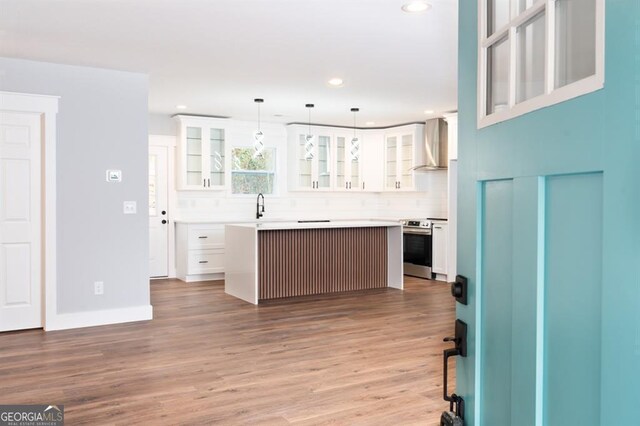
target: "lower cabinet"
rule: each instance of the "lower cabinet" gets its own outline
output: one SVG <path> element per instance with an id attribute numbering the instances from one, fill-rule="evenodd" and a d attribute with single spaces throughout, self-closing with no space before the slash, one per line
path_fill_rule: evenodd
<path id="1" fill-rule="evenodd" d="M 176 274 L 178 279 L 187 282 L 203 281 L 223 278 L 224 268 L 224 224 L 204 224 L 176 223 Z"/>
<path id="2" fill-rule="evenodd" d="M 432 228 L 432 273 L 436 275 L 436 279 L 447 280 L 448 267 L 447 263 L 448 259 L 448 224 L 445 222 L 434 222 Z"/>

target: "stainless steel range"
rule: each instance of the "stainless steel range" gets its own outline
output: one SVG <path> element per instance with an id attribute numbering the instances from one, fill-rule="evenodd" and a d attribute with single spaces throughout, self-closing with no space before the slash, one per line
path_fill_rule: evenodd
<path id="1" fill-rule="evenodd" d="M 404 274 L 417 277 L 431 279 L 432 277 L 432 223 L 430 219 L 407 219 L 401 221 L 403 229 Z"/>

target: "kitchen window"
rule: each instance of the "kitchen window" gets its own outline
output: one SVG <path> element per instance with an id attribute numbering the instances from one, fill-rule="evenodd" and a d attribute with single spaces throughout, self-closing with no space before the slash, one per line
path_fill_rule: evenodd
<path id="1" fill-rule="evenodd" d="M 512 118 L 601 89 L 604 85 L 604 0 L 479 0 L 478 127 L 482 128 Z"/>
<path id="2" fill-rule="evenodd" d="M 273 194 L 274 190 L 276 157 L 274 148 L 265 148 L 260 155 L 256 156 L 254 148 L 233 148 L 232 153 L 232 194 Z"/>

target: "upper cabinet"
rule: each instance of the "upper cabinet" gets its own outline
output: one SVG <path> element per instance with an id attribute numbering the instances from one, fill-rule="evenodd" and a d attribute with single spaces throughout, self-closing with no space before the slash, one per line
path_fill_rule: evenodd
<path id="1" fill-rule="evenodd" d="M 226 141 L 227 133 L 223 120 L 207 119 L 184 116 L 177 116 L 179 123 L 178 148 L 178 170 L 177 179 L 178 189 L 185 190 L 221 190 L 226 188 L 226 171 L 228 167 L 227 145 Z"/>
<path id="2" fill-rule="evenodd" d="M 291 152 L 295 154 L 291 165 L 294 172 L 289 174 L 290 186 L 298 190 L 330 190 L 333 186 L 333 178 L 331 170 L 331 144 L 332 138 L 330 133 L 314 134 L 313 138 L 308 138 L 308 132 L 301 128 L 297 128 L 295 132 L 290 132 L 289 136 L 290 142 L 289 146 L 290 156 L 291 158 Z"/>
<path id="3" fill-rule="evenodd" d="M 319 190 L 330 191 L 364 191 L 369 192 L 422 190 L 416 182 L 415 173 L 412 169 L 420 160 L 420 150 L 425 128 L 422 124 L 409 125 L 387 129 L 358 130 L 355 134 L 349 129 L 315 126 L 296 125 L 288 125 L 289 143 L 289 189 L 295 191 Z M 314 136 L 310 139 L 306 136 L 310 133 Z"/>
<path id="4" fill-rule="evenodd" d="M 335 162 L 336 170 L 336 190 L 341 190 L 345 191 L 352 190 L 364 190 L 364 182 L 362 178 L 362 159 L 361 138 L 353 135 L 340 134 L 336 134 L 335 142 L 336 150 Z"/>
<path id="5" fill-rule="evenodd" d="M 417 184 L 416 173 L 413 169 L 422 159 L 422 154 L 421 150 L 424 137 L 424 126 L 420 124 L 415 125 L 410 125 L 392 129 L 388 129 L 384 136 L 384 187 L 386 191 L 408 191 L 421 190 L 421 184 Z"/>

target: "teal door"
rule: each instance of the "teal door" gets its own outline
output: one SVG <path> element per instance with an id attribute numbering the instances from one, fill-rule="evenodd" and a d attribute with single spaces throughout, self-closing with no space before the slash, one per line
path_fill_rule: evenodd
<path id="1" fill-rule="evenodd" d="M 465 424 L 489 426 L 582 426 L 640 424 L 640 114 L 640 17 L 637 0 L 606 1 L 606 84 L 602 90 L 482 129 L 477 128 L 477 2 L 465 2 L 460 11 L 458 273 L 469 278 L 469 305 L 457 307 L 457 316 L 469 325 L 468 356 L 457 360 L 457 393 L 465 399 Z"/>

